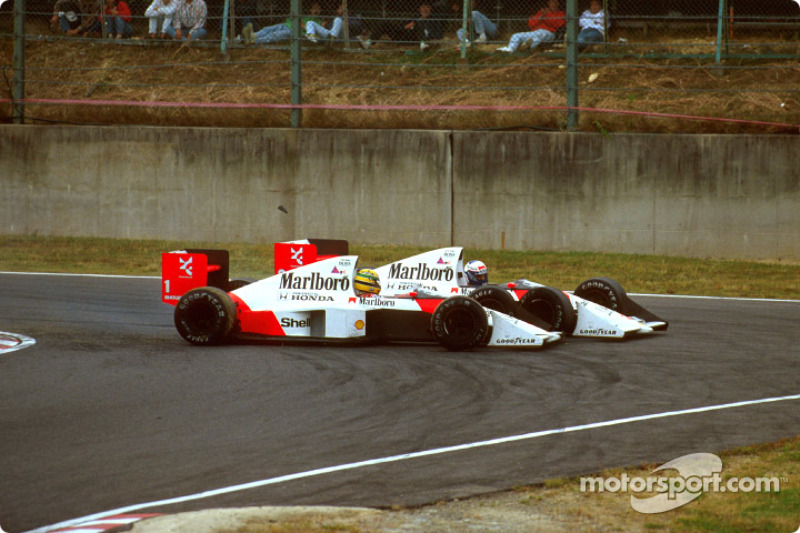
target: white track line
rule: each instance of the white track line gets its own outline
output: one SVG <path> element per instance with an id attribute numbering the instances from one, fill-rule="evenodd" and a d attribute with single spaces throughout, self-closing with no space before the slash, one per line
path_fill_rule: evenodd
<path id="1" fill-rule="evenodd" d="M 246 483 L 179 497 L 128 506 L 67 521 L 33 530 L 27 533 L 46 533 L 55 529 L 68 527 L 109 516 L 128 513 L 152 507 L 169 505 L 208 498 L 224 494 L 252 489 L 275 484 L 337 472 L 362 468 L 377 465 L 501 444 L 534 439 L 559 434 L 589 430 L 625 424 L 678 416 L 701 413 L 782 401 L 800 400 L 800 394 L 786 396 L 774 397 L 650 414 L 554 429 L 533 432 L 464 444 L 402 454 L 333 466 Z"/>

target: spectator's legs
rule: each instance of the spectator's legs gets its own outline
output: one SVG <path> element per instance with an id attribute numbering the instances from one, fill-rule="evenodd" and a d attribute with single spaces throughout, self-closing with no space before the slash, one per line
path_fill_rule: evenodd
<path id="1" fill-rule="evenodd" d="M 116 34 L 117 38 L 126 37 L 130 37 L 132 34 L 132 28 L 130 24 L 123 20 L 119 15 L 115 17 L 106 17 L 107 25 L 107 32 L 109 35 Z"/>
<path id="2" fill-rule="evenodd" d="M 542 43 L 554 41 L 555 34 L 547 30 L 542 29 L 538 29 L 533 32 L 529 32 L 532 34 L 530 48 L 531 52 Z"/>
<path id="3" fill-rule="evenodd" d="M 280 23 L 275 25 L 265 27 L 254 34 L 254 42 L 260 44 L 264 44 L 291 39 L 291 29 L 285 25 L 287 24 Z"/>
<path id="4" fill-rule="evenodd" d="M 585 28 L 580 31 L 577 39 L 579 51 L 583 51 L 590 45 L 604 42 L 604 38 L 603 33 L 596 29 L 592 28 Z"/>
<path id="5" fill-rule="evenodd" d="M 519 47 L 519 46 L 532 39 L 535 32 L 522 32 L 513 34 L 510 40 L 507 48 L 508 48 L 510 52 L 515 52 Z"/>
<path id="6" fill-rule="evenodd" d="M 207 30 L 204 28 L 198 28 L 200 29 L 193 30 L 189 32 L 189 36 L 191 40 L 201 40 L 205 38 L 207 34 Z M 186 35 L 184 35 L 184 40 L 186 40 Z"/>
<path id="7" fill-rule="evenodd" d="M 335 39 L 339 39 L 343 37 L 343 25 L 344 23 L 342 17 L 336 17 L 333 21 L 330 32 L 329 33 L 329 37 Z"/>
<path id="8" fill-rule="evenodd" d="M 306 33 L 309 35 L 314 35 L 318 38 L 323 39 L 331 38 L 336 39 L 340 37 L 343 29 L 343 19 L 339 17 L 334 19 L 330 30 L 327 29 L 313 21 L 309 21 L 306 25 Z"/>
<path id="9" fill-rule="evenodd" d="M 491 38 L 497 37 L 497 26 L 487 17 L 479 11 L 473 11 L 472 15 L 475 32 L 479 37 L 484 36 Z"/>
<path id="10" fill-rule="evenodd" d="M 148 17 L 148 33 L 151 35 L 155 35 L 158 31 L 159 23 L 161 19 L 157 15 L 152 17 Z"/>
<path id="11" fill-rule="evenodd" d="M 171 25 L 167 25 L 165 20 L 164 26 L 162 28 L 162 33 L 169 37 L 170 39 L 174 39 L 176 35 L 176 31 L 174 27 L 170 24 Z"/>
<path id="12" fill-rule="evenodd" d="M 327 38 L 330 33 L 326 28 L 319 24 L 314 21 L 308 21 L 306 24 L 306 31 L 307 35 L 314 35 L 319 38 Z"/>

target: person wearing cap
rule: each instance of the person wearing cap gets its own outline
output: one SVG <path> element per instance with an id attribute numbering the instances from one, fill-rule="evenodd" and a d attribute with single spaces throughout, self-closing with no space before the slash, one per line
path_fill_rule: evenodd
<path id="1" fill-rule="evenodd" d="M 103 0 L 58 0 L 54 6 L 54 11 L 50 21 L 52 28 L 58 24 L 62 32 L 69 36 L 73 36 L 81 34 L 85 36 L 89 34 L 100 30 L 100 24 L 98 18 L 103 8 Z"/>

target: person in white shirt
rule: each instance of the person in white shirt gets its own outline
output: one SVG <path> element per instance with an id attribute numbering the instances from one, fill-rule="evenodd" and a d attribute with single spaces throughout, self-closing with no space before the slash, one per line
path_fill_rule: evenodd
<path id="1" fill-rule="evenodd" d="M 604 33 L 606 29 L 604 18 L 605 16 L 601 0 L 591 0 L 589 9 L 583 12 L 579 20 L 580 31 L 577 39 L 579 51 L 583 51 L 590 45 L 604 42 Z"/>
<path id="2" fill-rule="evenodd" d="M 181 0 L 154 0 L 147 9 L 144 16 L 148 18 L 149 28 L 149 35 L 151 39 L 155 39 L 158 33 L 161 39 L 169 38 L 168 32 L 171 28 L 172 21 L 175 13 L 179 6 Z"/>

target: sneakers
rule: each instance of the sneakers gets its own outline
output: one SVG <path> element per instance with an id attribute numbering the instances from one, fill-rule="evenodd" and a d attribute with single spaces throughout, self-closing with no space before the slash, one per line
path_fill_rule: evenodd
<path id="1" fill-rule="evenodd" d="M 420 49 L 421 51 L 425 51 L 430 48 L 430 45 L 423 41 L 421 41 L 420 44 Z"/>
<path id="2" fill-rule="evenodd" d="M 476 42 L 483 43 L 487 42 L 487 37 L 485 33 L 482 33 L 476 40 Z"/>
<path id="3" fill-rule="evenodd" d="M 371 39 L 367 38 L 360 34 L 357 38 L 361 45 L 364 49 L 369 49 L 372 43 Z"/>
<path id="4" fill-rule="evenodd" d="M 503 47 L 497 48 L 496 50 L 500 52 L 511 53 L 514 51 L 507 46 L 505 46 Z"/>
<path id="5" fill-rule="evenodd" d="M 253 27 L 252 23 L 249 23 L 244 26 L 242 30 L 243 42 L 245 45 L 254 44 Z"/>
<path id="6" fill-rule="evenodd" d="M 313 33 L 309 33 L 305 35 L 307 36 L 307 37 L 311 42 L 316 44 L 319 43 L 319 39 L 317 35 Z"/>

